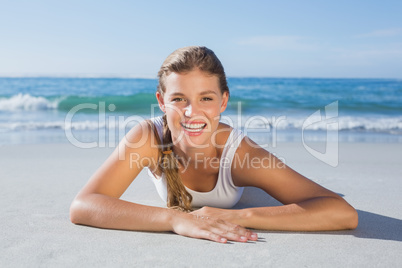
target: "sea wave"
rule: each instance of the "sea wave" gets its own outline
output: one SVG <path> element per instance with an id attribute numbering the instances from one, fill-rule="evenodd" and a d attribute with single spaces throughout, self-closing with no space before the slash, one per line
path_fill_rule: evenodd
<path id="1" fill-rule="evenodd" d="M 319 118 L 293 117 L 288 117 L 284 116 L 278 117 L 246 116 L 242 117 L 240 122 L 235 116 L 224 116 L 221 121 L 234 127 L 242 129 L 249 132 L 257 131 L 258 132 L 264 131 L 271 132 L 275 130 L 323 131 L 335 131 L 370 132 L 378 132 L 398 135 L 402 135 L 402 117 L 390 117 L 386 118 L 341 116 L 325 120 Z M 128 129 L 137 124 L 140 117 L 124 117 L 123 120 L 119 120 L 115 117 L 106 117 L 105 120 L 99 120 L 96 115 L 92 118 L 87 120 L 72 120 L 70 123 L 63 120 L 45 121 L 6 122 L 0 122 L 0 131 L 3 132 L 33 130 L 49 130 L 53 129 L 66 130 L 87 130 L 110 129 Z"/>
<path id="2" fill-rule="evenodd" d="M 340 131 L 349 132 L 347 131 L 356 132 L 379 132 L 400 135 L 402 134 L 402 117 L 386 118 L 341 116 L 340 117 L 332 118 L 328 120 L 321 120 L 321 118 L 311 119 L 313 118 L 297 118 L 287 117 L 280 119 L 272 120 L 269 124 L 270 129 L 283 130 L 290 130 L 288 129 L 307 131 Z M 266 122 L 260 122 L 256 124 L 249 124 L 250 128 L 267 128 Z"/>
<path id="3" fill-rule="evenodd" d="M 85 120 L 81 121 L 68 122 L 62 121 L 51 121 L 37 122 L 33 121 L 23 122 L 14 122 L 0 123 L 0 132 L 20 131 L 35 130 L 49 130 L 53 129 L 66 130 L 96 130 L 104 128 L 109 129 L 119 128 L 119 122 L 110 122 L 104 121 L 102 122 L 90 120 Z M 137 121 L 131 121 L 124 124 L 124 128 L 130 128 L 137 124 Z"/>
<path id="4" fill-rule="evenodd" d="M 104 102 L 106 108 L 105 112 L 111 111 L 124 112 L 149 113 L 152 106 L 150 105 L 158 103 L 157 102 L 154 94 L 142 93 L 126 96 L 81 96 L 77 95 L 44 97 L 42 96 L 33 96 L 29 94 L 24 94 L 20 93 L 10 97 L 0 97 L 0 111 L 28 111 L 51 110 L 57 110 L 67 112 L 78 105 L 87 104 L 94 104 L 99 105 Z M 88 113 L 99 112 L 89 108 L 85 109 L 85 105 L 79 112 Z M 112 104 L 113 106 L 108 106 Z M 113 109 L 108 108 L 113 107 Z"/>
<path id="5" fill-rule="evenodd" d="M 66 113 L 79 105 L 84 105 L 76 112 L 81 113 L 98 113 L 102 102 L 105 106 L 105 113 L 112 112 L 131 114 L 149 114 L 158 110 L 156 97 L 154 93 L 148 93 L 143 92 L 129 95 L 111 95 L 103 96 L 81 95 L 34 96 L 20 93 L 16 95 L 5 97 L 0 97 L 0 111 L 28 111 L 55 110 Z M 237 113 L 240 109 L 242 113 L 251 114 L 264 114 L 290 112 L 307 114 L 323 107 L 331 102 L 317 101 L 305 99 L 287 98 L 276 98 L 272 97 L 268 99 L 262 96 L 249 98 L 239 96 L 234 94 L 230 100 L 226 111 L 229 113 Z M 401 114 L 402 108 L 397 101 L 393 102 L 355 102 L 339 100 L 339 111 L 348 114 L 354 114 L 358 113 L 396 115 Z M 91 104 L 86 108 L 85 104 Z"/>
<path id="6" fill-rule="evenodd" d="M 46 99 L 45 97 L 38 97 L 27 94 L 18 93 L 18 94 L 8 98 L 0 98 L 0 111 L 13 111 L 22 110 L 29 111 L 42 110 L 57 109 L 58 105 L 61 100 L 61 98 L 53 100 Z"/>

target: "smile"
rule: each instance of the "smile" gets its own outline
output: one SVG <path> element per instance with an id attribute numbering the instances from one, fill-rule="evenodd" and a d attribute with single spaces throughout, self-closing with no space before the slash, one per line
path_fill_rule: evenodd
<path id="1" fill-rule="evenodd" d="M 206 126 L 208 124 L 204 123 L 181 123 L 181 125 L 186 131 L 191 132 L 199 132 L 203 130 Z"/>

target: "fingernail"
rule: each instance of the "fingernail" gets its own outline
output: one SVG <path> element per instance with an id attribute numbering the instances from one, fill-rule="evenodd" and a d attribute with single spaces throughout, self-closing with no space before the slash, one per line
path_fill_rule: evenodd
<path id="1" fill-rule="evenodd" d="M 257 238 L 259 236 L 256 234 L 252 234 L 251 237 L 253 238 Z"/>
<path id="2" fill-rule="evenodd" d="M 243 240 L 247 240 L 247 237 L 243 236 L 241 236 L 240 239 Z"/>
<path id="3" fill-rule="evenodd" d="M 220 241 L 222 242 L 226 242 L 226 239 L 225 238 L 221 238 Z"/>

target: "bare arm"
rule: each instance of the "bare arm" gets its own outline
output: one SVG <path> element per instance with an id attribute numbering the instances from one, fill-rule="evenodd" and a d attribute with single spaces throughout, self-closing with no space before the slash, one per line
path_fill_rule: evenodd
<path id="1" fill-rule="evenodd" d="M 111 229 L 134 230 L 157 231 L 173 231 L 171 222 L 175 215 L 179 212 L 163 208 L 147 206 L 129 202 L 110 196 L 99 194 L 89 194 L 75 199 L 71 207 L 71 221 L 76 224 L 80 224 Z"/>
<path id="2" fill-rule="evenodd" d="M 252 186 L 260 188 L 285 205 L 281 206 L 271 207 L 248 208 L 240 210 L 225 210 L 210 208 L 204 208 L 196 213 L 214 216 L 239 224 L 244 227 L 260 229 L 275 230 L 298 231 L 316 231 L 350 229 L 356 228 L 358 223 L 358 218 L 356 210 L 351 206 L 341 197 L 335 193 L 317 184 L 298 173 L 287 166 L 277 158 L 245 137 L 235 156 L 242 160 L 246 159 L 244 166 L 232 165 L 233 180 L 237 186 Z M 266 163 L 256 167 L 257 163 L 262 163 L 261 159 L 265 159 Z M 250 165 L 251 161 L 254 161 L 254 165 Z M 271 164 L 268 168 L 267 161 Z"/>
<path id="3" fill-rule="evenodd" d="M 232 223 L 215 218 L 199 219 L 193 215 L 175 210 L 136 204 L 119 199 L 124 192 L 145 166 L 154 169 L 158 154 L 157 148 L 152 146 L 152 132 L 147 124 L 143 123 L 133 128 L 112 154 L 90 179 L 74 200 L 70 209 L 70 218 L 73 223 L 93 226 L 103 228 L 131 230 L 158 231 L 172 231 L 185 236 L 208 239 L 224 243 L 228 240 L 233 240 L 245 242 L 249 239 L 258 239 L 253 237 L 253 233 Z M 132 153 L 136 155 L 135 159 L 142 159 L 134 163 L 130 161 Z"/>

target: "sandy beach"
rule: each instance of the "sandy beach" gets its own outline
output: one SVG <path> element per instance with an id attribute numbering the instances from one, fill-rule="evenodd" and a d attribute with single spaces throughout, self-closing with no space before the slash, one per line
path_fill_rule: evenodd
<path id="1" fill-rule="evenodd" d="M 1 237 L 0 252 L 0 267 L 131 267 L 135 266 L 194 267 L 216 266 L 231 267 L 397 267 L 402 261 L 402 211 L 400 207 L 402 200 L 401 160 L 402 144 L 358 143 L 340 143 L 339 148 L 339 165 L 333 168 L 313 157 L 298 143 L 281 143 L 271 150 L 284 159 L 287 164 L 309 178 L 340 194 L 359 211 L 359 227 L 354 231 L 300 233 L 257 231 L 260 238 L 258 242 L 220 244 L 208 241 L 182 237 L 172 233 L 137 232 L 108 230 L 75 225 L 69 221 L 69 206 L 75 195 L 111 152 L 113 148 L 80 149 L 68 144 L 12 145 L 0 146 L 0 189 L 1 193 L 0 222 Z M 122 197 L 126 200 L 156 206 L 164 206 L 146 172 L 142 172 Z M 279 205 L 279 203 L 258 189 L 246 188 L 242 198 L 235 208 Z"/>

